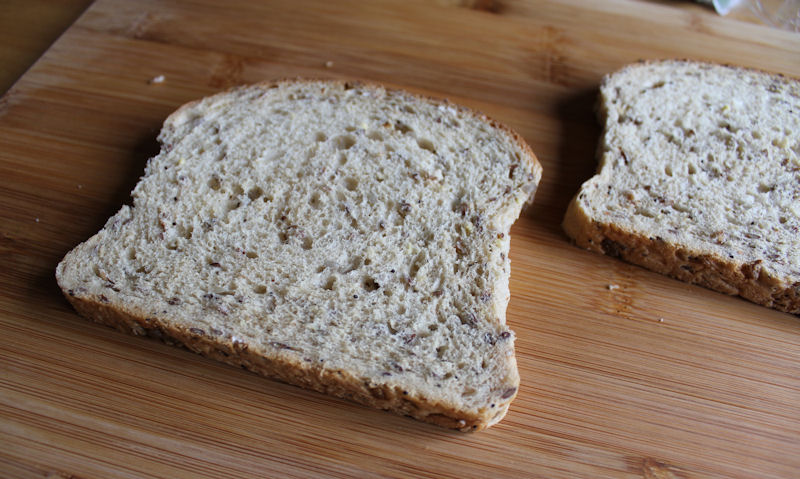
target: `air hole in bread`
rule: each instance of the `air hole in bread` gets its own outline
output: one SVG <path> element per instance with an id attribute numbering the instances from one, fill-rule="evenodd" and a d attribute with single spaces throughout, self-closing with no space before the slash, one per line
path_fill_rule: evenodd
<path id="1" fill-rule="evenodd" d="M 447 351 L 448 347 L 447 345 L 443 345 L 436 348 L 437 358 L 441 359 L 443 358 L 446 351 Z"/>
<path id="2" fill-rule="evenodd" d="M 431 153 L 436 154 L 436 150 L 434 145 L 432 141 L 428 139 L 419 139 L 418 142 L 418 146 L 423 149 L 426 150 L 430 151 Z"/>
<path id="3" fill-rule="evenodd" d="M 368 276 L 364 278 L 362 282 L 362 286 L 366 291 L 370 291 L 370 292 L 378 290 L 380 287 L 379 283 L 372 277 Z"/>
<path id="4" fill-rule="evenodd" d="M 307 236 L 305 237 L 304 237 L 301 244 L 303 249 L 306 250 L 310 250 L 313 246 L 313 242 L 311 238 Z"/>
<path id="5" fill-rule="evenodd" d="M 665 174 L 671 177 L 672 175 L 673 177 L 673 170 L 671 165 L 666 165 L 664 169 Z"/>
<path id="6" fill-rule="evenodd" d="M 335 285 L 336 280 L 336 276 L 329 276 L 323 285 L 323 289 L 328 290 L 333 290 Z"/>
<path id="7" fill-rule="evenodd" d="M 233 198 L 227 201 L 227 209 L 228 211 L 232 211 L 240 207 L 241 206 L 241 202 L 242 201 L 237 198 Z"/>
<path id="8" fill-rule="evenodd" d="M 394 128 L 401 133 L 406 134 L 407 134 L 413 131 L 413 129 L 409 126 L 398 120 L 395 124 Z"/>
<path id="9" fill-rule="evenodd" d="M 378 131 L 374 130 L 372 130 L 367 133 L 367 137 L 372 140 L 378 141 L 382 141 L 384 138 L 382 134 Z"/>
<path id="10" fill-rule="evenodd" d="M 309 200 L 309 205 L 313 206 L 311 207 L 317 208 L 320 206 L 321 202 L 320 198 L 321 198 L 319 192 L 314 192 Z"/>
<path id="11" fill-rule="evenodd" d="M 691 175 L 695 174 L 697 171 L 697 170 L 694 164 L 689 164 L 688 167 L 688 174 Z"/>
<path id="12" fill-rule="evenodd" d="M 256 285 L 253 289 L 254 293 L 259 294 L 265 294 L 267 291 L 267 287 L 264 285 Z"/>
<path id="13" fill-rule="evenodd" d="M 387 327 L 387 329 L 391 335 L 395 335 L 399 332 L 398 331 L 391 322 L 392 321 L 388 321 L 386 325 Z"/>
<path id="14" fill-rule="evenodd" d="M 349 149 L 354 146 L 356 142 L 356 138 L 351 135 L 343 135 L 335 138 L 335 143 L 338 149 L 345 150 Z"/>
<path id="15" fill-rule="evenodd" d="M 133 248 L 128 248 L 127 252 L 127 256 L 129 260 L 135 260 L 136 258 L 136 250 Z"/>
<path id="16" fill-rule="evenodd" d="M 247 258 L 254 259 L 258 257 L 258 255 L 257 253 L 252 251 L 249 251 L 245 253 L 245 254 Z"/>
<path id="17" fill-rule="evenodd" d="M 400 304 L 398 307 L 397 311 L 399 315 L 402 315 L 406 313 L 407 311 L 407 309 L 405 305 L 404 304 Z"/>
<path id="18" fill-rule="evenodd" d="M 415 260 L 412 264 L 409 270 L 409 277 L 412 278 L 416 277 L 419 271 L 424 264 L 426 259 L 421 253 Z"/>
<path id="19" fill-rule="evenodd" d="M 353 177 L 349 177 L 345 179 L 344 183 L 347 190 L 351 191 L 355 191 L 358 187 L 358 180 Z"/>
<path id="20" fill-rule="evenodd" d="M 208 186 L 213 190 L 219 190 L 221 186 L 221 182 L 219 178 L 215 175 L 211 177 L 211 178 L 208 182 Z"/>
<path id="21" fill-rule="evenodd" d="M 249 199 L 253 201 L 257 199 L 262 196 L 263 192 L 261 188 L 256 186 L 250 189 L 247 194 Z"/>
<path id="22" fill-rule="evenodd" d="M 345 127 L 345 131 L 350 132 L 356 131 L 357 128 L 356 127 L 351 125 L 352 126 L 349 126 Z"/>
<path id="23" fill-rule="evenodd" d="M 170 250 L 177 250 L 178 247 L 177 240 L 173 239 L 174 240 L 170 240 L 166 245 L 166 248 Z"/>
<path id="24" fill-rule="evenodd" d="M 340 153 L 339 158 L 339 163 L 340 165 L 344 165 L 347 163 L 348 159 L 345 153 Z"/>
<path id="25" fill-rule="evenodd" d="M 411 106 L 407 105 L 403 105 L 401 109 L 403 111 L 410 114 L 415 114 L 416 112 Z"/>
<path id="26" fill-rule="evenodd" d="M 780 224 L 784 224 L 787 223 L 787 218 L 783 216 L 782 215 L 779 219 Z"/>

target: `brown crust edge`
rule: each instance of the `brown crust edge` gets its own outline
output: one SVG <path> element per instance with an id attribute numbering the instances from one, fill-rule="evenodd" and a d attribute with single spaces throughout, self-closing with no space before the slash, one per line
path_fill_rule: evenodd
<path id="1" fill-rule="evenodd" d="M 615 225 L 594 220 L 582 209 L 577 196 L 569 206 L 562 225 L 565 232 L 581 248 L 619 258 L 625 261 L 688 283 L 696 284 L 729 295 L 737 295 L 754 303 L 784 312 L 800 315 L 800 282 L 789 284 L 771 274 L 763 266 L 761 260 L 745 263 L 731 261 L 717 255 L 705 253 L 698 254 L 680 245 L 670 243 L 659 237 L 649 237 L 625 230 Z"/>
<path id="2" fill-rule="evenodd" d="M 517 391 L 493 409 L 484 413 L 470 413 L 452 405 L 432 402 L 423 397 L 383 384 L 371 384 L 344 370 L 326 368 L 322 365 L 308 363 L 291 351 L 278 346 L 272 354 L 250 348 L 247 343 L 233 341 L 229 338 L 213 336 L 202 330 L 174 327 L 156 317 L 148 316 L 140 312 L 121 309 L 90 296 L 81 296 L 68 289 L 63 294 L 78 313 L 94 322 L 106 325 L 128 334 L 154 338 L 172 346 L 180 346 L 209 358 L 253 372 L 264 377 L 390 412 L 440 426 L 465 432 L 480 431 L 498 422 L 505 414 Z"/>

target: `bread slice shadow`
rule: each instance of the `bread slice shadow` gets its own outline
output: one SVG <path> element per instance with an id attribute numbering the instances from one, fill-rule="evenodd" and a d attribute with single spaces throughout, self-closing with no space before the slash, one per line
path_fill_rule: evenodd
<path id="1" fill-rule="evenodd" d="M 49 250 L 42 262 L 48 266 L 38 272 L 29 285 L 27 297 L 32 301 L 46 301 L 55 297 L 61 298 L 63 307 L 72 310 L 67 301 L 63 298 L 54 275 L 57 265 L 76 244 L 87 239 L 103 228 L 106 221 L 111 217 L 125 204 L 132 204 L 131 192 L 143 174 L 148 161 L 160 152 L 160 145 L 157 138 L 161 126 L 159 122 L 148 128 L 142 128 L 141 137 L 130 150 L 126 159 L 116 159 L 96 157 L 95 162 L 103 161 L 114 162 L 123 172 L 117 176 L 122 181 L 104 183 L 104 190 L 111 193 L 110 200 L 101 205 L 91 205 L 89 199 L 84 200 L 86 214 L 91 216 L 91 222 L 86 222 L 84 227 L 74 235 L 64 235 L 58 249 Z"/>
<path id="2" fill-rule="evenodd" d="M 567 238 L 560 227 L 568 205 L 584 181 L 594 175 L 597 166 L 596 151 L 602 128 L 596 120 L 595 108 L 598 92 L 597 87 L 573 92 L 557 103 L 557 120 L 559 124 L 560 137 L 558 143 L 556 159 L 544 163 L 544 171 L 540 190 L 533 205 L 526 212 L 526 216 L 532 217 L 549 232 Z"/>

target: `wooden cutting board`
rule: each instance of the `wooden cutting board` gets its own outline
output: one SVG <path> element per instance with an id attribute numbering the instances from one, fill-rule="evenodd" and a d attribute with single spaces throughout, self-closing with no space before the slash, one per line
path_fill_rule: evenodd
<path id="1" fill-rule="evenodd" d="M 800 77 L 800 35 L 727 19 L 676 2 L 608 0 L 602 2 L 486 0 L 324 1 L 97 0 L 0 101 L 0 477 L 39 477 L 494 477 L 787 478 L 800 476 L 800 318 L 682 283 L 570 246 L 559 225 L 568 200 L 595 168 L 594 152 L 599 132 L 591 110 L 601 76 L 637 59 L 680 57 L 732 63 Z M 482 111 L 516 129 L 533 147 L 545 169 L 536 202 L 512 229 L 512 294 L 507 321 L 518 334 L 517 348 L 522 386 L 507 418 L 493 429 L 474 434 L 455 433 L 265 379 L 153 341 L 127 336 L 79 318 L 60 295 L 52 272 L 65 252 L 92 234 L 125 202 L 148 157 L 157 152 L 156 136 L 164 117 L 183 103 L 240 83 L 291 76 L 362 77 L 459 102 Z"/>

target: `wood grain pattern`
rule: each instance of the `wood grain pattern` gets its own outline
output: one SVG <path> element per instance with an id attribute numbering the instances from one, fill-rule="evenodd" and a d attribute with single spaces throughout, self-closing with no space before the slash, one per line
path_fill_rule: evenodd
<path id="1" fill-rule="evenodd" d="M 668 3 L 624 0 L 598 2 L 529 0 L 461 1 L 215 1 L 97 0 L 0 101 L 0 332 L 0 475 L 11 477 L 548 477 L 694 478 L 698 477 L 791 478 L 800 470 L 800 319 L 666 278 L 615 260 L 571 247 L 558 226 L 570 197 L 595 168 L 594 150 L 599 132 L 591 109 L 601 76 L 637 59 L 677 57 L 719 61 L 800 76 L 799 35 L 717 17 L 706 11 Z M 293 76 L 361 77 L 456 101 L 483 111 L 516 129 L 532 145 L 545 169 L 537 200 L 512 229 L 512 278 L 508 322 L 516 332 L 522 387 L 505 421 L 478 435 L 455 433 L 260 378 L 153 341 L 123 335 L 79 318 L 60 295 L 53 278 L 54 267 L 67 250 L 94 233 L 123 202 L 157 146 L 155 138 L 164 118 L 180 104 L 237 84 Z M 164 74 L 163 84 L 148 82 Z"/>

